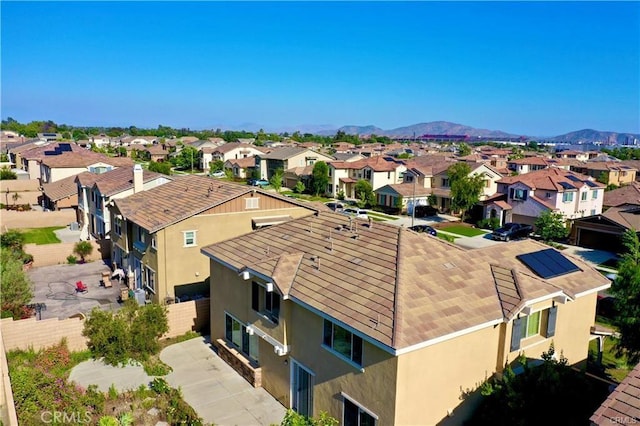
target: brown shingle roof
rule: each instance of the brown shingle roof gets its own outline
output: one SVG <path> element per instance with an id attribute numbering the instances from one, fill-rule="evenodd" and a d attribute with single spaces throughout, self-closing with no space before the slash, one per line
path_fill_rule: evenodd
<path id="1" fill-rule="evenodd" d="M 605 192 L 604 195 L 603 206 L 617 206 L 625 204 L 635 204 L 640 205 L 640 182 L 633 182 L 630 184 L 614 190 Z"/>
<path id="2" fill-rule="evenodd" d="M 404 164 L 402 163 L 387 159 L 381 156 L 377 156 L 373 157 L 370 157 L 350 162 L 344 161 L 332 161 L 330 164 L 336 169 L 352 169 L 359 170 L 368 167 L 376 172 L 393 171 Z"/>
<path id="3" fill-rule="evenodd" d="M 242 168 L 246 168 L 255 167 L 255 164 L 256 160 L 254 156 L 248 156 L 250 157 L 245 157 L 237 159 L 233 159 L 227 160 L 232 166 L 236 166 Z"/>
<path id="4" fill-rule="evenodd" d="M 130 159 L 125 157 L 110 157 L 106 155 L 85 150 L 81 152 L 64 152 L 58 155 L 46 156 L 41 159 L 42 164 L 46 165 L 52 168 L 76 168 L 87 167 L 96 163 L 104 163 L 116 167 L 133 166 L 134 162 Z"/>
<path id="5" fill-rule="evenodd" d="M 403 183 L 401 184 L 391 184 L 384 186 L 390 188 L 399 194 L 404 197 L 409 197 L 418 196 L 422 196 L 429 195 L 433 192 L 431 188 L 426 188 L 416 185 L 412 183 Z M 379 188 L 381 189 L 385 187 Z"/>
<path id="6" fill-rule="evenodd" d="M 110 196 L 129 189 L 133 187 L 133 168 L 123 167 L 108 172 L 97 175 L 94 183 L 98 188 L 101 194 L 105 196 Z M 152 180 L 163 177 L 170 181 L 171 177 L 147 170 L 143 170 L 143 182 L 146 183 Z"/>
<path id="7" fill-rule="evenodd" d="M 293 277 L 279 272 L 278 280 L 292 283 L 289 290 L 281 289 L 286 295 L 326 314 L 392 348 L 400 349 L 476 326 L 504 320 L 504 308 L 499 298 L 491 265 L 514 271 L 523 301 L 564 291 L 571 295 L 607 284 L 608 280 L 588 265 L 578 259 L 570 259 L 582 270 L 547 280 L 540 278 L 515 257 L 520 254 L 534 252 L 548 247 L 530 240 L 468 251 L 434 237 L 419 234 L 404 228 L 375 222 L 371 228 L 364 221 L 354 220 L 351 226 L 349 218 L 336 213 L 318 213 L 318 215 L 294 220 L 203 248 L 202 253 L 221 261 L 238 271 L 248 267 L 270 277 L 282 256 L 287 257 L 286 269 Z M 298 253 L 304 253 L 297 267 L 290 266 Z M 504 302 L 508 312 L 514 311 Z"/>
<path id="8" fill-rule="evenodd" d="M 76 176 L 74 175 L 51 183 L 47 183 L 42 185 L 44 195 L 45 195 L 52 201 L 57 201 L 69 197 L 73 196 L 77 196 L 78 192 L 76 181 Z"/>
<path id="9" fill-rule="evenodd" d="M 630 229 L 640 230 L 640 206 L 635 205 L 623 205 L 610 208 L 601 215 L 625 228 Z"/>
<path id="10" fill-rule="evenodd" d="M 638 364 L 607 398 L 591 417 L 590 420 L 594 425 L 631 424 L 636 424 L 640 423 L 640 364 Z"/>

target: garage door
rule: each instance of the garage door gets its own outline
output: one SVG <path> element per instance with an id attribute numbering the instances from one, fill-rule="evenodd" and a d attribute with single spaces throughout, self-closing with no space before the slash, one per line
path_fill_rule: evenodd
<path id="1" fill-rule="evenodd" d="M 610 251 L 610 252 L 617 253 L 621 252 L 623 248 L 620 237 L 619 235 L 595 231 L 590 229 L 578 228 L 577 245 L 588 248 Z"/>
<path id="2" fill-rule="evenodd" d="M 531 225 L 534 225 L 534 223 L 537 218 L 536 217 L 524 216 L 522 215 L 512 214 L 512 222 Z"/>

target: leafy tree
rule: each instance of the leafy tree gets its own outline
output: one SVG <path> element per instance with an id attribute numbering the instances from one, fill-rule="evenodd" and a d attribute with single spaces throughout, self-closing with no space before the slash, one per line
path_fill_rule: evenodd
<path id="1" fill-rule="evenodd" d="M 302 194 L 305 190 L 306 188 L 302 180 L 298 180 L 298 181 L 293 189 L 293 190 L 295 193 Z"/>
<path id="2" fill-rule="evenodd" d="M 346 198 L 344 190 L 340 190 L 337 194 L 337 199 L 342 201 Z"/>
<path id="3" fill-rule="evenodd" d="M 567 363 L 567 359 L 562 356 L 556 358 L 553 343 L 548 351 L 542 354 L 543 363 L 535 367 L 529 366 L 524 355 L 519 360 L 524 372 L 516 376 L 511 369 L 507 368 L 500 379 L 492 379 L 482 385 L 481 392 L 485 397 L 478 407 L 468 425 L 523 426 L 549 424 L 549 415 L 553 416 L 553 424 L 577 425 L 588 424 L 589 418 L 608 394 L 607 387 L 588 379 L 584 373 L 573 370 Z"/>
<path id="4" fill-rule="evenodd" d="M 461 143 L 458 149 L 458 155 L 461 156 L 466 156 L 471 154 L 472 152 L 471 148 L 468 144 L 464 143 L 462 145 Z"/>
<path id="5" fill-rule="evenodd" d="M 452 209 L 461 211 L 461 220 L 464 221 L 466 212 L 478 202 L 483 188 L 485 184 L 483 175 L 478 174 L 474 175 L 470 175 L 471 171 L 470 166 L 463 162 L 459 162 L 450 166 L 447 171 L 450 182 L 452 200 L 451 205 Z"/>
<path id="6" fill-rule="evenodd" d="M 362 207 L 367 206 L 372 206 L 375 202 L 375 197 L 372 186 L 368 181 L 361 179 L 356 182 L 354 190 L 355 192 L 356 198 L 358 198 L 359 202 L 358 204 Z"/>
<path id="7" fill-rule="evenodd" d="M 607 185 L 609 181 L 609 176 L 607 172 L 603 171 L 598 176 L 596 180 L 601 183 Z"/>
<path id="8" fill-rule="evenodd" d="M 171 164 L 167 162 L 159 162 L 151 161 L 148 165 L 148 170 L 159 173 L 167 175 L 172 175 Z"/>
<path id="9" fill-rule="evenodd" d="M 279 193 L 282 186 L 283 176 L 284 176 L 284 172 L 282 168 L 276 169 L 269 181 L 270 185 Z"/>
<path id="10" fill-rule="evenodd" d="M 85 257 L 90 255 L 93 251 L 93 245 L 88 241 L 81 241 L 77 243 L 76 243 L 74 247 L 73 252 L 79 256 L 80 256 L 82 262 L 86 261 L 85 260 Z"/>
<path id="11" fill-rule="evenodd" d="M 640 241 L 636 230 L 630 229 L 623 234 L 622 241 L 626 250 L 618 264 L 618 274 L 610 290 L 616 299 L 617 314 L 614 320 L 620 331 L 621 338 L 618 344 L 619 354 L 626 353 L 630 364 L 637 364 L 640 360 Z"/>
<path id="12" fill-rule="evenodd" d="M 196 148 L 187 145 L 183 147 L 181 151 L 171 159 L 176 168 L 185 170 L 183 169 L 197 168 L 199 161 L 199 152 Z"/>
<path id="13" fill-rule="evenodd" d="M 16 173 L 12 171 L 9 167 L 5 166 L 0 169 L 0 180 L 15 180 L 18 178 L 17 177 Z"/>
<path id="14" fill-rule="evenodd" d="M 321 412 L 319 417 L 315 419 L 307 417 L 297 413 L 293 410 L 289 409 L 286 414 L 280 425 L 281 426 L 337 426 L 340 422 L 338 420 L 330 416 L 325 412 Z"/>
<path id="15" fill-rule="evenodd" d="M 98 308 L 93 309 L 84 326 L 83 335 L 88 338 L 88 346 L 94 358 L 103 358 L 106 363 L 112 365 L 126 364 L 129 360 L 144 361 L 151 355 L 156 354 L 160 349 L 158 339 L 168 331 L 168 322 L 165 307 L 157 304 L 151 304 L 139 306 L 134 299 L 128 299 L 125 304 L 124 308 L 116 312 L 104 311 Z"/>
<path id="16" fill-rule="evenodd" d="M 428 204 L 433 207 L 437 205 L 437 196 L 434 194 L 430 194 L 427 199 Z"/>
<path id="17" fill-rule="evenodd" d="M 327 164 L 322 161 L 317 161 L 314 165 L 312 172 L 312 189 L 315 196 L 326 193 L 327 186 L 329 182 L 329 168 Z"/>
<path id="18" fill-rule="evenodd" d="M 549 210 L 545 210 L 536 220 L 534 224 L 537 232 L 545 242 L 561 240 L 567 237 L 569 233 L 569 231 L 566 226 L 564 217 L 562 213 Z"/>
<path id="19" fill-rule="evenodd" d="M 215 160 L 210 163 L 210 169 L 213 173 L 214 172 L 220 171 L 224 169 L 224 161 L 220 160 Z"/>
<path id="20" fill-rule="evenodd" d="M 24 306 L 30 302 L 33 297 L 32 284 L 28 276 L 23 269 L 24 262 L 21 258 L 21 243 L 20 246 L 20 251 L 11 249 L 4 249 L 4 243 L 2 252 L 0 252 L 1 310 L 10 312 L 14 318 L 19 319 L 22 315 L 24 311 Z"/>
<path id="21" fill-rule="evenodd" d="M 511 149 L 511 153 L 508 157 L 509 160 L 513 160 L 520 159 L 524 158 L 524 154 L 523 150 L 519 147 L 514 147 Z"/>

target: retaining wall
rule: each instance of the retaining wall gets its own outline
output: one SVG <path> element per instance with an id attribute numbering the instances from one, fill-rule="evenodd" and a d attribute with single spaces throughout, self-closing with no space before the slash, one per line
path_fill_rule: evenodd
<path id="1" fill-rule="evenodd" d="M 2 210 L 0 213 L 0 222 L 2 226 L 2 233 L 7 229 L 24 228 L 36 228 L 56 226 L 67 226 L 72 222 L 76 222 L 76 215 L 75 211 L 71 209 L 56 211 L 49 212 L 35 211 L 17 212 L 19 211 Z M 19 204 L 24 200 L 18 200 Z"/>
<path id="2" fill-rule="evenodd" d="M 64 264 L 68 263 L 66 258 L 72 254 L 79 259 L 77 255 L 73 254 L 73 250 L 76 243 L 58 243 L 56 244 L 47 244 L 43 245 L 27 244 L 23 247 L 25 252 L 33 255 L 34 259 L 33 266 L 36 267 Z M 95 241 L 90 241 L 94 248 L 92 254 L 86 257 L 86 261 L 94 261 L 103 259 L 103 256 L 100 250 L 100 245 Z M 109 253 L 107 253 L 107 258 L 109 257 Z"/>

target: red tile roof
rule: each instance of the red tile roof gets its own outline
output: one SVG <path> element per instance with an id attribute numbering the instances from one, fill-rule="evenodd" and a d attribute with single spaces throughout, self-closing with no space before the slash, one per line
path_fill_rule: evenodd
<path id="1" fill-rule="evenodd" d="M 601 426 L 617 424 L 627 425 L 634 424 L 640 424 L 640 364 L 638 364 L 620 384 L 615 389 L 589 419 L 593 424 Z"/>
<path id="2" fill-rule="evenodd" d="M 376 172 L 393 171 L 402 166 L 404 163 L 388 160 L 384 157 L 380 156 L 376 156 L 349 162 L 343 161 L 332 161 L 330 164 L 336 169 L 348 169 L 357 170 L 364 169 L 366 166 Z"/>
<path id="3" fill-rule="evenodd" d="M 524 184 L 532 189 L 545 189 L 560 192 L 565 192 L 564 187 L 559 183 L 567 183 L 578 188 L 586 185 L 585 181 L 591 181 L 595 187 L 604 188 L 603 184 L 594 181 L 591 177 L 574 172 L 558 168 L 553 167 L 519 175 L 504 177 L 496 182 L 510 185 L 519 182 Z M 569 176 L 572 176 L 576 180 L 569 179 Z"/>

